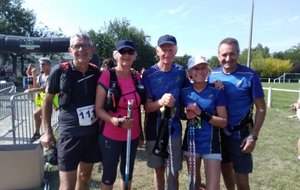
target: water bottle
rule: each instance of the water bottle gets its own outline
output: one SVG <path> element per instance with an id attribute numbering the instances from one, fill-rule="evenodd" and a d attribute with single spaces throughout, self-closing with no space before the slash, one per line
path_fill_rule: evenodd
<path id="1" fill-rule="evenodd" d="M 57 152 L 57 148 L 55 143 L 53 142 L 51 142 L 51 144 L 50 148 L 45 150 L 44 153 L 44 157 L 46 161 L 47 162 L 51 164 L 52 165 L 58 165 Z"/>

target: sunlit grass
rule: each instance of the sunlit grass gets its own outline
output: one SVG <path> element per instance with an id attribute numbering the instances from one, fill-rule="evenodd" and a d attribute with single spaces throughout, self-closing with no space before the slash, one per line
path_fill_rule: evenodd
<path id="1" fill-rule="evenodd" d="M 254 166 L 254 171 L 250 176 L 251 189 L 264 190 L 295 190 L 300 189 L 300 162 L 297 158 L 297 150 L 296 146 L 298 139 L 300 136 L 300 121 L 288 118 L 288 116 L 294 114 L 290 109 L 289 105 L 298 99 L 299 94 L 295 93 L 274 91 L 272 92 L 273 101 L 272 108 L 268 108 L 265 122 L 262 128 L 253 154 Z M 154 189 L 153 186 L 153 171 L 146 166 L 145 151 L 142 147 L 138 152 L 138 156 L 136 161 L 134 174 L 132 188 L 137 190 L 141 189 L 150 190 Z M 264 87 L 280 88 L 287 89 L 299 90 L 300 84 L 296 83 L 292 84 L 283 84 L 263 83 Z M 99 185 L 101 178 L 101 172 L 98 171 L 98 165 L 96 165 L 93 174 L 90 189 L 99 189 Z M 183 165 L 184 169 L 180 172 L 180 189 L 186 190 L 188 181 L 186 166 L 184 161 Z M 58 177 L 56 173 L 56 178 L 52 178 L 53 189 L 57 189 Z M 115 189 L 118 189 L 118 180 L 115 183 Z M 225 189 L 222 181 L 221 189 Z M 267 98 L 267 91 L 265 91 L 266 95 Z"/>

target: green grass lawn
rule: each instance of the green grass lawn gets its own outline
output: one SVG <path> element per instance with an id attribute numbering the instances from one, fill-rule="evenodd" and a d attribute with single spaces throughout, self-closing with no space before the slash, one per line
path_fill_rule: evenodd
<path id="1" fill-rule="evenodd" d="M 272 108 L 268 108 L 265 122 L 261 130 L 257 143 L 256 148 L 253 153 L 254 167 L 254 171 L 250 176 L 250 181 L 251 189 L 260 190 L 296 190 L 300 189 L 300 162 L 297 158 L 297 142 L 300 137 L 300 121 L 288 118 L 288 116 L 294 114 L 290 109 L 289 105 L 298 99 L 299 94 L 295 93 L 274 91 Z M 145 154 L 145 150 L 142 148 L 138 150 L 138 155 L 136 161 L 134 174 L 132 188 L 137 190 L 142 189 L 149 190 L 153 190 L 153 172 L 146 165 Z M 268 87 L 299 90 L 300 84 L 283 84 L 263 83 L 263 87 Z M 98 171 L 98 165 L 96 165 L 93 174 L 91 182 L 90 189 L 99 189 L 99 182 L 101 178 L 101 172 Z M 188 180 L 187 175 L 186 165 L 184 161 L 183 165 L 184 167 L 180 174 L 180 189 L 187 189 Z M 58 189 L 58 180 L 57 172 L 55 172 L 51 175 L 52 189 Z M 118 180 L 115 184 L 115 189 L 118 189 Z M 222 181 L 221 183 L 221 189 L 225 189 Z M 266 96 L 267 98 L 267 93 L 265 90 Z"/>

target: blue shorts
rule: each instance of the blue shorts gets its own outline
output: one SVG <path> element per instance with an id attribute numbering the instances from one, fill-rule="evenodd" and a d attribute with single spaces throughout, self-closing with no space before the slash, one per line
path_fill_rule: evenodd
<path id="1" fill-rule="evenodd" d="M 237 173 L 252 173 L 253 167 L 253 162 L 251 153 L 245 153 L 241 152 L 241 148 L 240 146 L 243 140 L 243 138 L 239 139 L 233 138 L 232 137 L 223 135 L 221 143 L 222 143 L 222 163 L 228 163 L 232 162 L 234 171 Z"/>
<path id="2" fill-rule="evenodd" d="M 205 160 L 220 160 L 221 162 L 222 158 L 221 154 L 217 153 L 204 154 L 200 154 L 196 153 L 195 156 L 197 158 L 203 158 Z M 184 151 L 184 155 L 188 157 L 190 156 L 190 153 L 188 151 Z"/>
<path id="3" fill-rule="evenodd" d="M 102 161 L 103 169 L 102 182 L 107 185 L 111 185 L 115 182 L 117 174 L 117 168 L 119 161 L 120 160 L 121 160 L 120 165 L 120 172 L 123 180 L 125 181 L 125 177 L 126 155 L 126 148 L 127 142 L 125 141 L 119 141 L 113 140 L 102 135 L 100 135 L 99 138 L 99 144 L 102 155 Z M 130 179 L 131 181 L 134 168 L 134 163 L 136 156 L 137 149 L 139 141 L 139 138 L 138 138 L 131 141 L 130 156 L 129 177 L 129 181 Z"/>
<path id="4" fill-rule="evenodd" d="M 66 171 L 64 172 L 72 171 L 76 170 L 80 162 L 91 163 L 95 163 L 100 161 L 101 159 L 100 151 L 97 143 L 98 141 L 98 134 L 94 133 L 96 134 L 75 137 L 65 138 L 59 138 L 57 143 L 58 159 L 58 166 L 60 171 Z"/>

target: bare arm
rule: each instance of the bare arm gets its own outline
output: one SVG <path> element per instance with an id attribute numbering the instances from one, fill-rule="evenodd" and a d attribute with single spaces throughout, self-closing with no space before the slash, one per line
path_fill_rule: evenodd
<path id="1" fill-rule="evenodd" d="M 264 98 L 259 98 L 255 100 L 254 101 L 256 108 L 256 110 L 254 124 L 253 129 L 251 134 L 254 136 L 258 136 L 261 128 L 265 119 L 266 111 L 266 106 Z"/>
<path id="2" fill-rule="evenodd" d="M 32 70 L 33 84 L 33 88 L 39 88 L 38 82 L 37 79 L 38 81 L 38 76 L 37 71 L 34 67 Z"/>
<path id="3" fill-rule="evenodd" d="M 225 128 L 227 125 L 228 120 L 227 119 L 227 111 L 225 106 L 217 106 L 217 116 L 213 116 L 211 120 L 208 122 L 213 125 L 221 128 Z"/>
<path id="4" fill-rule="evenodd" d="M 227 111 L 225 106 L 217 106 L 217 116 L 213 115 L 212 116 L 209 120 L 208 122 L 213 125 L 221 128 L 225 128 L 227 125 Z M 196 103 L 191 103 L 193 104 L 189 104 L 186 109 L 187 111 L 187 118 L 190 119 L 194 118 L 201 115 L 202 111 L 198 106 Z"/>
<path id="5" fill-rule="evenodd" d="M 175 99 L 172 94 L 168 93 L 165 93 L 161 98 L 156 101 L 147 100 L 146 104 L 145 105 L 145 111 L 148 112 L 154 112 L 158 110 L 163 106 L 173 107 L 175 102 Z"/>
<path id="6" fill-rule="evenodd" d="M 253 128 L 250 136 L 244 139 L 243 143 L 241 144 L 242 152 L 247 153 L 249 153 L 253 151 L 255 147 L 256 143 L 256 140 L 253 139 L 253 136 L 258 137 L 259 133 L 264 121 L 266 113 L 266 107 L 264 98 L 259 98 L 254 100 L 255 105 L 256 109 L 255 118 Z"/>
<path id="7" fill-rule="evenodd" d="M 106 92 L 102 86 L 98 85 L 96 91 L 95 109 L 96 109 L 97 116 L 106 122 L 107 122 L 115 126 L 119 125 L 118 124 L 118 118 L 110 116 L 110 114 L 105 110 Z"/>
<path id="8" fill-rule="evenodd" d="M 52 94 L 46 93 L 44 99 L 42 109 L 42 116 L 44 127 L 45 132 L 41 139 L 41 141 L 42 145 L 46 148 L 48 148 L 51 146 L 50 144 L 54 139 L 53 131 L 51 125 L 52 108 L 53 98 L 54 100 L 54 95 Z"/>

